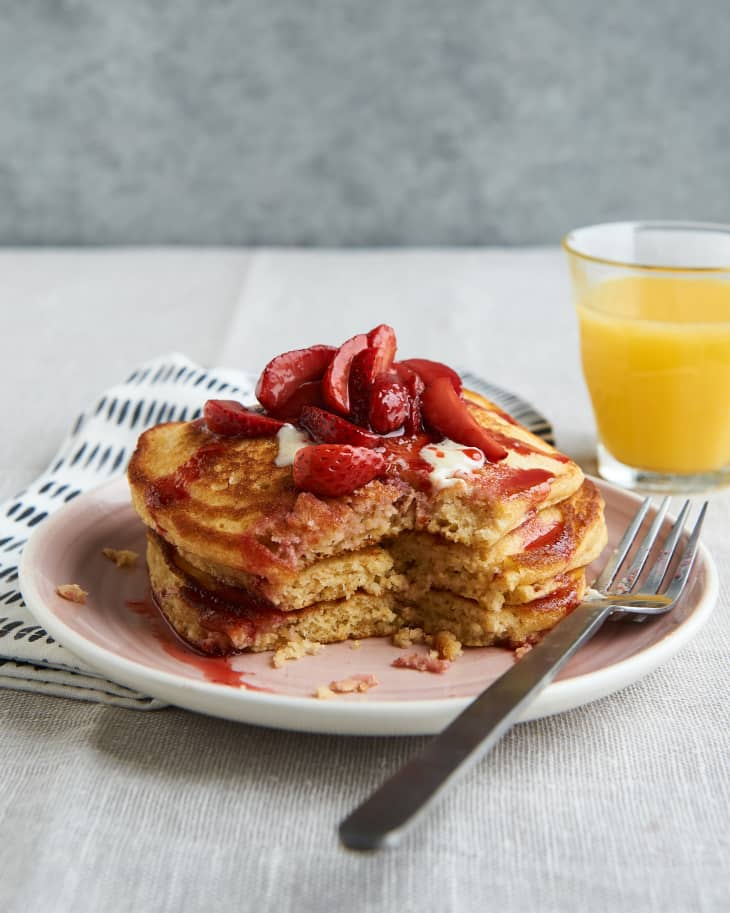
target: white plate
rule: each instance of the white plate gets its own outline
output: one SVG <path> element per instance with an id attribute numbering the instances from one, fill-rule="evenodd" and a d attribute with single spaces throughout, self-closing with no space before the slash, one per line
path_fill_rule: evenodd
<path id="1" fill-rule="evenodd" d="M 135 570 L 120 570 L 100 554 L 103 547 L 130 548 L 144 554 L 144 528 L 131 507 L 126 481 L 118 478 L 73 501 L 41 525 L 25 547 L 20 570 L 21 587 L 29 609 L 53 637 L 109 679 L 187 709 L 233 720 L 285 729 L 338 734 L 377 735 L 431 734 L 440 731 L 486 686 L 514 662 L 512 651 L 498 648 L 471 648 L 442 675 L 392 668 L 392 660 L 403 653 L 384 639 L 365 640 L 357 650 L 350 643 L 329 645 L 319 654 L 273 669 L 268 654 L 245 654 L 227 659 L 207 659 L 180 645 L 148 604 L 145 563 Z M 669 614 L 642 624 L 610 623 L 568 663 L 558 679 L 540 694 L 523 717 L 532 719 L 568 710 L 609 694 L 641 678 L 675 654 L 696 633 L 709 616 L 717 599 L 718 583 L 715 565 L 703 546 L 681 603 Z M 605 499 L 610 546 L 616 543 L 641 499 L 596 479 Z M 313 698 L 316 686 L 357 673 L 374 674 L 381 684 L 364 694 L 345 695 L 326 701 Z M 76 582 L 90 593 L 87 605 L 74 604 L 56 596 L 56 585 Z"/>

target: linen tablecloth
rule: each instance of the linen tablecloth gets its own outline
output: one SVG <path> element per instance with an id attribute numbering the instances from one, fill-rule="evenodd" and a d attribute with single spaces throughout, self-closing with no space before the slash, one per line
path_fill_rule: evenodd
<path id="1" fill-rule="evenodd" d="M 705 630 L 671 662 L 618 694 L 566 714 L 516 727 L 399 848 L 374 856 L 349 855 L 337 846 L 336 824 L 357 802 L 424 744 L 424 739 L 310 736 L 233 724 L 170 708 L 151 715 L 20 692 L 0 691 L 2 798 L 0 805 L 0 909 L 12 913 L 32 907 L 56 911 L 237 911 L 399 913 L 437 909 L 445 911 L 726 911 L 730 906 L 728 871 L 730 631 L 727 579 L 730 572 L 730 493 L 713 494 L 705 539 L 721 571 L 718 609 Z M 580 371 L 568 278 L 558 249 L 507 251 L 319 252 L 151 251 L 0 253 L 0 312 L 2 323 L 0 498 L 7 498 L 40 473 L 81 407 L 141 361 L 178 349 L 199 362 L 255 370 L 277 351 L 312 341 L 335 342 L 386 319 L 397 327 L 403 354 L 435 357 L 465 366 L 532 401 L 553 421 L 559 444 L 591 470 L 594 429 Z"/>

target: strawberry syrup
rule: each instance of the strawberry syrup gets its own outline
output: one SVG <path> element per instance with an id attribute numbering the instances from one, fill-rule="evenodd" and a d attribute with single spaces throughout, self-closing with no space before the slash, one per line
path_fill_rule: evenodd
<path id="1" fill-rule="evenodd" d="M 138 615 L 148 619 L 151 632 L 167 654 L 177 660 L 199 670 L 208 682 L 259 692 L 271 692 L 271 689 L 253 685 L 242 677 L 245 674 L 231 667 L 231 657 L 210 657 L 197 652 L 174 632 L 152 599 L 148 597 L 143 600 L 125 602 L 126 606 Z"/>

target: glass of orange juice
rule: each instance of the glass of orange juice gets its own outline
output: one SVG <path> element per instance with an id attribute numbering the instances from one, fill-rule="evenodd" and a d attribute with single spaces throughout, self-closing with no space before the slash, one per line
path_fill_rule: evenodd
<path id="1" fill-rule="evenodd" d="M 688 492 L 730 483 L 730 226 L 673 222 L 623 222 L 579 228 L 569 233 L 562 243 L 570 264 L 578 312 L 583 370 L 597 422 L 599 473 L 605 478 L 626 487 L 665 491 Z"/>

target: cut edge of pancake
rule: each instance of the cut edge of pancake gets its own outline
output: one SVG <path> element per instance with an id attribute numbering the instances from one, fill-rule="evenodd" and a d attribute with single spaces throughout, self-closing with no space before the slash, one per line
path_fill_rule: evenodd
<path id="1" fill-rule="evenodd" d="M 225 591 L 217 593 L 191 585 L 191 579 L 165 553 L 164 542 L 150 534 L 147 556 L 152 594 L 159 609 L 179 636 L 204 653 L 220 655 L 244 651 L 259 652 L 273 650 L 295 638 L 324 644 L 393 634 L 404 626 L 421 628 L 429 636 L 448 631 L 466 646 L 488 646 L 497 644 L 515 647 L 529 642 L 553 626 L 580 602 L 586 587 L 584 568 L 577 568 L 515 593 L 492 593 L 492 602 L 472 599 L 449 591 L 432 589 L 414 598 L 404 590 L 393 588 L 378 595 L 359 591 L 344 599 L 318 602 L 299 610 L 283 612 L 271 606 L 234 607 L 225 597 Z"/>

